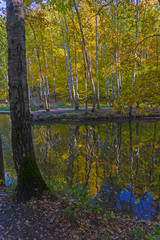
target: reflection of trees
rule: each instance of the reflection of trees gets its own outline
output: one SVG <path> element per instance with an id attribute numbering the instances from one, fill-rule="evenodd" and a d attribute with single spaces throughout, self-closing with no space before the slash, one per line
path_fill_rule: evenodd
<path id="1" fill-rule="evenodd" d="M 133 121 L 131 122 L 111 122 L 95 125 L 62 125 L 58 124 L 48 125 L 35 125 L 33 129 L 34 135 L 34 143 L 39 166 L 44 175 L 48 178 L 49 182 L 65 182 L 74 187 L 79 184 L 83 184 L 89 188 L 92 195 L 96 195 L 99 191 L 102 185 L 107 184 L 111 189 L 111 196 L 109 200 L 115 206 L 116 193 L 121 192 L 126 188 L 127 184 L 132 184 L 133 192 L 133 196 L 145 196 L 147 191 L 156 199 L 157 203 L 160 201 L 160 122 L 153 123 Z M 0 122 L 1 134 L 4 146 L 5 169 L 10 172 L 13 166 L 11 162 L 10 127 L 5 119 Z"/>
<path id="2" fill-rule="evenodd" d="M 71 186 L 75 186 L 79 184 L 85 184 L 91 191 L 93 196 L 99 191 L 100 187 L 104 183 L 106 179 L 110 179 L 111 184 L 108 186 L 113 186 L 121 191 L 125 188 L 127 184 L 132 184 L 135 194 L 143 196 L 148 189 L 155 198 L 159 195 L 160 155 L 160 124 L 158 121 L 156 125 L 153 123 L 129 122 L 131 123 L 123 122 L 108 122 L 108 123 L 96 125 L 77 126 L 71 125 L 51 125 L 47 131 L 47 126 L 36 126 L 34 130 L 35 139 L 35 143 L 37 150 L 36 154 L 39 154 L 40 164 L 41 169 L 47 171 L 52 181 L 62 181 L 66 182 Z M 46 141 L 48 143 L 48 147 L 46 148 Z M 46 149 L 47 149 L 48 154 L 46 156 Z M 50 133 L 45 134 L 48 130 Z M 151 171 L 153 175 L 149 175 Z M 44 164 L 46 160 L 47 165 Z"/>

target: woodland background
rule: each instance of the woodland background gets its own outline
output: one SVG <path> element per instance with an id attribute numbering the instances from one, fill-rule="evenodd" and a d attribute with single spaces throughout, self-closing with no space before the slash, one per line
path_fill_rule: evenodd
<path id="1" fill-rule="evenodd" d="M 64 105 L 69 103 L 77 109 L 80 105 L 91 104 L 96 100 L 97 107 L 102 106 L 114 106 L 119 110 L 123 112 L 123 107 L 139 106 L 143 108 L 148 107 L 158 107 L 160 102 L 160 85 L 159 81 L 160 71 L 159 67 L 160 37 L 159 20 L 160 12 L 158 1 L 152 0 L 136 0 L 94 1 L 90 0 L 72 1 L 52 0 L 46 3 L 36 3 L 29 5 L 28 0 L 25 9 L 26 43 L 27 57 L 28 82 L 30 95 L 33 104 L 38 107 L 44 105 L 46 109 L 50 108 L 50 104 L 60 104 Z M 0 20 L 0 102 L 8 102 L 7 46 L 5 10 L 2 12 Z M 80 23 L 82 27 L 82 31 L 80 31 Z M 82 40 L 84 37 L 85 45 Z"/>

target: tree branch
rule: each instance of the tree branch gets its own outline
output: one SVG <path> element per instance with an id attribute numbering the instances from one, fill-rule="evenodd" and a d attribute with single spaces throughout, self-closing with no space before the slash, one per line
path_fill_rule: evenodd
<path id="1" fill-rule="evenodd" d="M 145 38 L 141 41 L 138 43 L 137 44 L 136 48 L 135 49 L 137 49 L 137 47 L 141 44 L 146 40 L 150 38 L 159 36 L 160 38 L 160 34 L 156 34 L 149 36 Z M 158 0 L 159 1 L 160 3 L 160 0 Z"/>
<path id="2" fill-rule="evenodd" d="M 99 14 L 103 8 L 108 6 L 115 0 L 111 0 L 110 2 L 101 6 L 95 15 L 91 16 L 84 25 L 83 27 L 85 27 L 88 22 L 94 17 L 98 15 L 99 15 Z M 159 1 L 160 1 L 160 0 L 157 0 Z"/>

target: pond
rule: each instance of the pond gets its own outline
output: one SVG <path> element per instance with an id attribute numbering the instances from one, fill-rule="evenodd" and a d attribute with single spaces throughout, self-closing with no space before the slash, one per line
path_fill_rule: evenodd
<path id="1" fill-rule="evenodd" d="M 115 121 L 111 122 L 100 123 L 70 124 L 34 125 L 32 126 L 35 150 L 37 161 L 42 173 L 48 184 L 66 183 L 71 188 L 75 188 L 83 186 L 89 189 L 91 197 L 100 202 L 103 208 L 109 211 L 113 211 L 119 214 L 126 214 L 131 216 L 135 219 L 156 220 L 160 214 L 160 121 Z M 15 171 L 11 151 L 10 128 L 10 117 L 6 115 L 0 115 L 0 128 L 2 139 L 5 164 L 6 182 L 12 182 L 15 177 Z"/>

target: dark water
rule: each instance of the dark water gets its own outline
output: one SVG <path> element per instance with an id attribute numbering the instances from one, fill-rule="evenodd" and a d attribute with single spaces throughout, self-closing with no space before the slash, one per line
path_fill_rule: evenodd
<path id="1" fill-rule="evenodd" d="M 66 183 L 70 188 L 74 188 L 78 186 L 85 185 L 90 191 L 91 196 L 96 198 L 100 201 L 104 208 L 111 211 L 113 210 L 121 214 L 126 214 L 130 215 L 134 218 L 141 219 L 157 219 L 160 214 L 160 121 L 144 122 L 114 122 L 80 125 L 63 125 L 59 124 L 53 125 L 34 125 L 33 130 L 35 150 L 39 166 L 48 184 Z M 7 176 L 7 181 L 13 181 L 15 174 L 11 155 L 10 132 L 10 126 L 9 117 L 0 115 L 0 128 L 4 147 L 5 169 Z"/>

